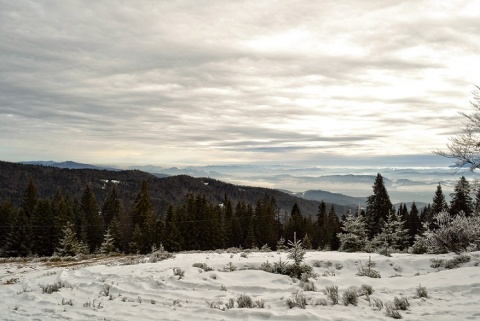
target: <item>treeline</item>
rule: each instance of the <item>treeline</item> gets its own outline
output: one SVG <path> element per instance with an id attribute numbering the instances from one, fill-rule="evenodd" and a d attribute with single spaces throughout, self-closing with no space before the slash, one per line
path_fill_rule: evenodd
<path id="1" fill-rule="evenodd" d="M 338 248 L 338 240 L 335 236 L 341 226 L 333 205 L 328 213 L 325 203 L 321 203 L 317 220 L 302 215 L 300 208 L 296 203 L 289 214 L 279 210 L 276 199 L 265 193 L 254 205 L 248 204 L 242 200 L 233 203 L 226 194 L 221 204 L 208 201 L 204 195 L 187 194 L 183 202 L 177 205 L 170 205 L 164 217 L 157 216 L 153 206 L 147 181 L 143 181 L 133 205 L 130 210 L 126 210 L 119 198 L 114 184 L 101 207 L 90 186 L 86 185 L 79 200 L 63 195 L 59 188 L 52 197 L 38 198 L 36 184 L 31 180 L 24 192 L 19 208 L 7 199 L 0 204 L 0 255 L 4 257 L 19 256 L 65 254 L 91 253 L 105 251 L 105 247 L 118 252 L 129 253 L 146 253 L 161 246 L 170 251 L 195 250 L 209 250 L 231 247 L 252 248 L 266 246 L 275 249 L 293 237 L 294 231 L 310 247 L 321 247 Z"/>
<path id="2" fill-rule="evenodd" d="M 373 188 L 373 195 L 368 197 L 366 210 L 351 214 L 342 219 L 341 233 L 338 234 L 340 245 L 339 250 L 352 252 L 359 251 L 379 252 L 386 254 L 397 251 L 404 251 L 408 249 L 415 253 L 435 252 L 465 250 L 471 246 L 472 250 L 479 247 L 480 227 L 477 223 L 480 212 L 480 189 L 475 193 L 466 178 L 462 176 L 455 186 L 450 204 L 447 203 L 440 184 L 437 187 L 432 203 L 427 206 L 420 212 L 413 202 L 410 212 L 403 203 L 396 212 L 389 198 L 388 193 L 384 185 L 382 176 L 378 173 Z M 475 194 L 475 199 L 471 196 Z"/>
<path id="3" fill-rule="evenodd" d="M 468 216 L 479 212 L 480 194 L 473 201 L 469 182 L 462 176 L 455 189 L 450 206 L 446 202 L 440 185 L 438 185 L 432 204 L 419 211 L 414 202 L 409 210 L 404 204 L 397 210 L 392 206 L 382 176 L 378 174 L 373 186 L 373 194 L 368 197 L 366 209 L 358 208 L 355 213 L 346 213 L 339 219 L 334 206 L 328 207 L 323 201 L 319 204 L 316 216 L 303 215 L 298 204 L 294 204 L 289 214 L 279 210 L 275 197 L 265 194 L 253 205 L 241 200 L 234 202 L 225 194 L 221 203 L 209 201 L 204 195 L 189 193 L 180 204 L 169 205 L 166 215 L 158 216 L 155 212 L 147 181 L 143 181 L 132 206 L 126 207 L 119 198 L 114 183 L 100 206 L 88 183 L 84 189 L 79 200 L 63 195 L 59 188 L 52 197 L 38 198 L 36 184 L 31 180 L 24 192 L 20 206 L 16 206 L 7 199 L 0 202 L 0 255 L 5 257 L 38 255 L 43 256 L 101 252 L 147 253 L 161 246 L 170 251 L 199 250 L 209 250 L 232 247 L 255 248 L 264 246 L 274 249 L 281 247 L 296 234 L 297 239 L 302 239 L 305 248 L 351 251 L 367 250 L 378 251 L 385 248 L 402 251 L 412 246 L 417 238 L 423 234 L 427 227 L 435 228 L 435 215 L 449 210 L 452 216 L 461 212 Z"/>

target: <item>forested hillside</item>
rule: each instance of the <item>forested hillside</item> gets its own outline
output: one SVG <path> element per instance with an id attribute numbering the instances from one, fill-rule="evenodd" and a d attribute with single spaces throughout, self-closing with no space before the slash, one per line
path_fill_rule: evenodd
<path id="1" fill-rule="evenodd" d="M 338 249 L 344 251 L 375 251 L 385 253 L 410 249 L 420 252 L 433 248 L 440 251 L 478 248 L 478 215 L 480 207 L 480 192 L 473 198 L 469 182 L 463 177 L 457 182 L 450 206 L 446 203 L 440 183 L 430 205 L 420 211 L 414 203 L 409 208 L 402 203 L 397 210 L 391 202 L 382 176 L 378 173 L 373 185 L 373 194 L 367 198 L 365 210 L 359 207 L 354 212 L 338 213 L 334 207 L 323 202 L 307 201 L 279 191 L 262 188 L 236 186 L 207 178 L 198 179 L 187 176 L 161 178 L 139 171 L 74 170 L 0 162 L 0 256 L 58 255 L 75 255 L 81 253 L 103 252 L 149 253 L 153 248 L 163 246 L 170 251 L 195 250 L 210 250 L 229 247 L 255 248 L 259 247 L 280 248 L 295 235 L 302 240 L 305 247 L 319 249 Z"/>
<path id="2" fill-rule="evenodd" d="M 24 191 L 27 187 L 30 180 L 34 181 L 39 198 L 53 196 L 58 188 L 64 196 L 80 199 L 85 186 L 89 186 L 101 206 L 113 185 L 115 185 L 118 198 L 127 209 L 131 207 L 144 179 L 148 183 L 156 216 L 163 217 L 166 213 L 169 204 L 179 204 L 184 201 L 186 194 L 204 195 L 207 200 L 213 203 L 221 204 L 226 194 L 235 203 L 242 199 L 245 203 L 254 205 L 260 197 L 264 194 L 274 197 L 281 212 L 290 212 L 296 202 L 303 214 L 309 216 L 315 216 L 319 202 L 303 199 L 277 190 L 255 187 L 233 185 L 209 178 L 195 178 L 183 175 L 160 178 L 148 173 L 136 170 L 117 171 L 86 169 L 65 169 L 53 167 L 34 165 L 27 165 L 0 161 L 0 199 L 10 199 L 14 205 L 20 205 Z M 349 208 L 342 206 L 335 206 L 336 212 L 340 215 L 345 214 Z"/>
<path id="3" fill-rule="evenodd" d="M 148 252 L 153 247 L 163 245 L 169 250 L 208 250 L 232 246 L 249 248 L 262 246 L 277 247 L 279 240 L 297 233 L 309 246 L 338 248 L 336 235 L 340 227 L 338 215 L 334 207 L 318 202 L 304 200 L 280 191 L 261 188 L 237 186 L 206 178 L 200 179 L 184 176 L 161 178 L 139 171 L 114 171 L 83 169 L 67 169 L 0 162 L 1 187 L 0 226 L 0 255 L 13 256 L 87 253 L 99 251 Z"/>

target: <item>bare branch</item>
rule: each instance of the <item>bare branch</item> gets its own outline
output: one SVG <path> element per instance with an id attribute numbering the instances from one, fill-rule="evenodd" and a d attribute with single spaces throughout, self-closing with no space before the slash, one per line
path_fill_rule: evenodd
<path id="1" fill-rule="evenodd" d="M 473 171 L 480 167 L 480 87 L 475 85 L 476 89 L 472 92 L 473 96 L 473 100 L 470 104 L 477 110 L 470 114 L 461 113 L 467 120 L 465 123 L 461 133 L 451 138 L 450 137 L 450 142 L 447 146 L 448 152 L 442 151 L 440 150 L 434 151 L 435 154 L 455 160 L 455 165 L 459 167 L 464 167 L 468 165 L 470 170 Z"/>

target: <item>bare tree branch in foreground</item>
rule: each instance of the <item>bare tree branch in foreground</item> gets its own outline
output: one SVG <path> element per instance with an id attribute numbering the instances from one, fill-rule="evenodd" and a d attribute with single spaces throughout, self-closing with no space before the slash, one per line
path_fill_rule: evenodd
<path id="1" fill-rule="evenodd" d="M 473 92 L 473 100 L 471 103 L 475 110 L 472 114 L 460 113 L 467 119 L 462 130 L 462 132 L 450 138 L 450 143 L 447 145 L 448 151 L 442 151 L 438 150 L 433 153 L 455 160 L 455 165 L 460 168 L 468 165 L 469 169 L 472 171 L 480 167 L 480 86 L 475 86 L 476 88 Z"/>

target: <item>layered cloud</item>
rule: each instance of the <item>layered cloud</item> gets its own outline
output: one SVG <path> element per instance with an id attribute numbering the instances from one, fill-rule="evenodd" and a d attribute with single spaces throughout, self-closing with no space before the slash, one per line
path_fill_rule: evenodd
<path id="1" fill-rule="evenodd" d="M 477 1 L 370 1 L 357 2 L 297 1 L 94 1 L 1 1 L 0 22 L 0 152 L 6 160 L 49 159 L 98 162 L 181 163 L 188 164 L 293 161 L 315 161 L 323 157 L 427 154 L 434 149 L 441 148 L 462 123 L 458 111 L 469 111 L 470 93 L 480 74 L 479 6 Z"/>

